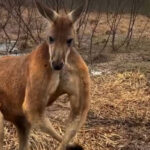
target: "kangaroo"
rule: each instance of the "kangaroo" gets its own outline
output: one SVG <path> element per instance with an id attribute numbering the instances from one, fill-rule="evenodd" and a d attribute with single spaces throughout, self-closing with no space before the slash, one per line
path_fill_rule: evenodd
<path id="1" fill-rule="evenodd" d="M 73 46 L 74 34 L 74 24 L 79 17 L 83 10 L 83 6 L 65 15 L 63 14 L 59 14 L 37 1 L 36 0 L 36 5 L 41 15 L 45 17 L 49 21 L 50 25 L 48 32 L 48 37 L 46 41 L 41 44 L 34 50 L 30 53 L 22 56 L 5 56 L 0 59 L 0 129 L 0 149 L 2 150 L 3 144 L 3 118 L 13 123 L 16 127 L 18 135 L 19 141 L 19 150 L 28 150 L 29 146 L 28 143 L 28 139 L 31 128 L 39 128 L 43 132 L 49 134 L 58 141 L 61 142 L 56 150 L 83 149 L 82 146 L 72 143 L 72 140 L 85 121 L 89 109 L 90 101 L 90 77 L 88 72 L 88 68 L 78 52 L 77 52 Z M 69 117 L 69 122 L 65 132 L 62 137 L 54 128 L 47 117 L 43 114 L 46 107 L 50 106 L 59 96 L 64 94 L 68 94 L 69 98 L 71 110 Z"/>

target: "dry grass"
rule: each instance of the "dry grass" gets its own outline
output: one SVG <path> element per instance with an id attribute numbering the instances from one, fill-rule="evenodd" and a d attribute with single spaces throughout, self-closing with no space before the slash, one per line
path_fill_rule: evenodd
<path id="1" fill-rule="evenodd" d="M 91 98 L 91 106 L 85 126 L 81 129 L 76 138 L 76 141 L 83 145 L 86 150 L 150 150 L 150 135 L 149 137 L 150 130 L 150 86 L 145 75 L 139 72 L 126 72 L 122 73 L 110 74 L 92 77 Z M 57 130 L 61 133 L 64 131 L 67 116 L 65 115 L 69 113 L 69 104 L 65 96 L 58 101 L 50 108 L 46 112 L 50 119 L 53 123 Z M 31 149 L 36 150 L 54 150 L 59 144 L 49 136 L 45 134 L 38 131 L 32 131 L 30 141 Z M 5 150 L 11 149 L 12 150 L 17 146 L 16 132 L 10 124 L 6 123 L 5 130 Z"/>
<path id="2" fill-rule="evenodd" d="M 109 54 L 108 61 L 100 63 L 102 58 L 98 57 L 98 62 L 94 61 L 94 67 L 98 70 L 106 70 L 111 72 L 115 70 L 123 72 L 123 73 L 108 74 L 92 77 L 91 98 L 91 108 L 88 115 L 87 121 L 76 137 L 76 141 L 85 147 L 85 150 L 150 150 L 150 84 L 145 74 L 137 71 L 131 72 L 124 70 L 140 70 L 145 73 L 148 72 L 150 67 L 149 42 L 145 41 L 142 45 L 141 51 L 139 46 L 133 53 L 125 53 Z M 47 109 L 46 114 L 59 132 L 62 134 L 65 128 L 67 116 L 65 115 L 69 113 L 69 104 L 65 97 L 61 97 L 54 105 Z M 57 142 L 49 136 L 38 131 L 32 131 L 30 139 L 31 150 L 55 150 L 59 143 Z M 98 27 L 96 31 L 96 35 L 94 39 L 94 43 L 93 54 L 99 51 L 102 41 L 107 38 L 106 32 L 110 29 L 107 23 L 106 15 L 103 14 Z M 18 142 L 15 129 L 13 125 L 5 121 L 5 129 L 4 150 L 15 150 L 18 146 Z M 125 14 L 122 19 L 117 31 L 118 36 L 116 40 L 120 40 L 125 37 L 128 29 L 129 16 Z M 148 18 L 143 16 L 139 16 L 135 24 L 134 33 L 133 38 L 138 39 L 146 22 L 147 22 Z M 85 33 L 88 35 L 83 41 L 83 46 L 88 50 L 81 51 L 85 59 L 88 55 L 89 43 L 89 35 L 91 32 L 91 26 L 96 14 L 92 14 Z M 147 27 L 142 36 L 143 39 L 149 40 L 150 23 Z"/>
<path id="3" fill-rule="evenodd" d="M 149 18 L 143 15 L 138 15 L 136 20 L 135 22 L 134 31 L 134 35 L 137 39 L 137 36 L 141 34 L 142 31 L 143 33 L 143 29 L 145 25 L 145 23 L 146 25 L 147 23 L 146 28 L 144 32 L 144 35 L 142 35 L 146 38 L 149 38 L 150 24 L 147 22 L 149 22 Z M 121 18 L 117 31 L 117 34 L 126 36 L 129 26 L 130 19 L 130 15 L 128 14 L 123 14 L 122 13 Z M 110 30 L 110 27 L 107 21 L 107 14 L 103 13 L 102 15 L 101 13 L 101 16 L 100 20 L 99 25 L 96 30 L 96 34 L 105 35 L 108 30 Z M 88 23 L 88 27 L 86 31 L 86 32 L 90 34 L 91 32 L 91 30 L 89 30 L 96 21 L 96 19 L 97 13 L 90 13 L 89 21 Z M 109 21 L 112 21 L 113 18 L 112 15 L 109 15 Z"/>

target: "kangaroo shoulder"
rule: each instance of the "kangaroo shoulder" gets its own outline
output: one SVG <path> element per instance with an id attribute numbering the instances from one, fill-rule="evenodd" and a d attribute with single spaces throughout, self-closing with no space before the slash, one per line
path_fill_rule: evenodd
<path id="1" fill-rule="evenodd" d="M 74 49 L 73 48 L 70 54 L 69 60 L 71 64 L 76 70 L 77 71 L 80 73 L 83 72 L 88 73 L 88 68 L 85 62 L 79 53 Z"/>

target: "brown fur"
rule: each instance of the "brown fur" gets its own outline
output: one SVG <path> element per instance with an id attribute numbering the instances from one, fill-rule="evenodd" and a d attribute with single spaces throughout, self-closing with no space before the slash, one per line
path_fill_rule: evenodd
<path id="1" fill-rule="evenodd" d="M 84 114 L 82 122 L 83 120 L 84 122 L 89 105 L 89 78 L 88 71 L 87 67 L 82 59 L 78 53 L 74 50 L 71 51 L 69 58 L 69 63 L 70 67 L 64 68 L 60 73 L 60 80 L 59 84 L 56 89 L 51 95 L 48 100 L 46 104 L 43 104 L 43 98 L 48 95 L 46 93 L 48 85 L 51 81 L 51 74 L 53 73 L 50 67 L 48 53 L 48 45 L 45 43 L 41 45 L 34 51 L 31 54 L 23 56 L 12 56 L 4 57 L 0 59 L 0 64 L 1 68 L 0 73 L 0 102 L 1 106 L 0 109 L 4 116 L 6 120 L 13 122 L 17 127 L 20 126 L 22 127 L 25 121 L 28 126 L 33 123 L 33 119 L 36 122 L 40 117 L 43 112 L 46 105 L 50 105 L 54 101 L 62 94 L 66 93 L 71 96 L 77 90 L 77 100 L 72 102 L 73 111 L 75 114 L 82 113 Z M 26 91 L 29 90 L 30 94 L 28 100 L 25 99 L 26 95 Z"/>
<path id="2" fill-rule="evenodd" d="M 72 148 L 76 147 L 80 148 L 80 146 L 74 146 L 70 143 L 72 139 L 85 121 L 89 107 L 89 103 L 90 79 L 87 67 L 83 60 L 77 51 L 71 46 L 69 48 L 69 53 L 67 62 L 61 70 L 57 71 L 53 70 L 51 65 L 49 47 L 53 47 L 53 51 L 54 59 L 55 57 L 60 60 L 65 58 L 67 53 L 68 49 L 66 42 L 67 38 L 73 37 L 73 23 L 70 18 L 66 15 L 67 16 L 60 16 L 52 23 L 50 31 L 50 36 L 54 36 L 56 40 L 55 43 L 50 45 L 48 42 L 43 43 L 28 55 L 20 56 L 6 56 L 0 59 L 0 111 L 4 114 L 0 118 L 0 123 L 2 124 L 3 117 L 4 116 L 5 119 L 14 123 L 17 128 L 19 139 L 19 150 L 28 150 L 28 138 L 31 126 L 33 129 L 36 125 L 44 132 L 51 135 L 57 140 L 61 142 L 57 150 L 65 150 L 70 147 Z M 68 94 L 70 101 L 71 107 L 70 120 L 67 128 L 63 138 L 62 138 L 52 126 L 48 119 L 44 115 L 45 106 L 46 107 L 50 105 L 62 94 Z M 0 135 L 4 135 L 3 134 L 2 126 L 0 130 Z M 2 149 L 2 141 L 0 141 L 0 149 Z M 50 15 L 53 15 L 51 18 L 55 18 L 51 11 Z"/>

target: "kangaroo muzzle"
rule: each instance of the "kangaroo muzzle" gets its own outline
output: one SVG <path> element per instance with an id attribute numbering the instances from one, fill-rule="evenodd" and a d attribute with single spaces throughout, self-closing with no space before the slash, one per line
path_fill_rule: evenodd
<path id="1" fill-rule="evenodd" d="M 52 64 L 53 69 L 56 70 L 61 70 L 63 68 L 64 64 L 65 63 L 61 62 L 53 61 Z"/>

